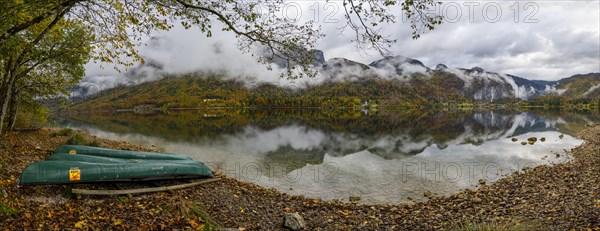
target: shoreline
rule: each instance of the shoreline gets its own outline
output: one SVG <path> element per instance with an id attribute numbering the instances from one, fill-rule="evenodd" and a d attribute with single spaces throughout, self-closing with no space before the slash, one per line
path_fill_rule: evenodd
<path id="1" fill-rule="evenodd" d="M 219 182 L 183 190 L 121 197 L 77 196 L 68 193 L 70 186 L 55 186 L 17 187 L 15 181 L 26 164 L 43 159 L 50 154 L 45 150 L 52 150 L 69 137 L 51 135 L 59 129 L 45 129 L 29 132 L 11 132 L 3 136 L 0 146 L 1 173 L 0 190 L 6 192 L 0 205 L 0 229 L 23 229 L 30 228 L 53 229 L 79 228 L 98 229 L 175 229 L 217 227 L 278 230 L 283 228 L 282 223 L 286 212 L 297 212 L 306 220 L 307 230 L 322 229 L 391 229 L 397 230 L 452 229 L 468 223 L 499 224 L 520 223 L 533 224 L 542 229 L 585 229 L 600 230 L 600 124 L 581 131 L 579 138 L 585 140 L 583 144 L 571 150 L 572 160 L 554 165 L 542 165 L 509 175 L 490 185 L 483 185 L 476 189 L 467 189 L 450 196 L 434 197 L 428 201 L 400 204 L 365 205 L 305 198 L 291 195 L 222 176 Z M 86 137 L 100 142 L 103 147 L 122 149 L 153 151 L 152 149 L 120 141 L 104 139 L 82 133 Z"/>
<path id="2" fill-rule="evenodd" d="M 139 109 L 137 106 L 132 108 L 95 109 L 77 110 L 66 109 L 67 113 L 81 114 L 92 113 L 110 113 L 123 112 L 148 113 L 169 111 L 192 110 L 258 110 L 273 109 L 294 110 L 298 109 L 313 110 L 373 110 L 387 110 L 408 109 L 431 110 L 449 110 L 447 109 L 473 111 L 484 110 L 509 110 L 544 109 L 577 110 L 585 110 L 590 111 L 600 109 L 598 106 L 591 106 L 587 107 L 583 106 L 551 106 L 529 105 L 519 105 L 496 103 L 489 103 L 469 104 L 467 107 L 462 104 L 456 104 L 440 103 L 442 104 L 422 105 L 388 105 L 350 106 L 215 106 L 193 107 L 170 107 L 168 108 L 154 107 Z"/>

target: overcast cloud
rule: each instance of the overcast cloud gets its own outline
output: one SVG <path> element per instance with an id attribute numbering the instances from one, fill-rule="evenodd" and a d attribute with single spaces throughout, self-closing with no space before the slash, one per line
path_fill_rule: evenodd
<path id="1" fill-rule="evenodd" d="M 447 21 L 434 31 L 426 32 L 419 40 L 413 40 L 410 35 L 411 30 L 408 23 L 401 23 L 385 26 L 384 31 L 398 39 L 398 43 L 389 50 L 395 55 L 401 55 L 421 60 L 425 65 L 432 67 L 441 62 L 450 67 L 481 67 L 488 71 L 512 74 L 532 79 L 545 80 L 555 80 L 573 75 L 600 71 L 600 0 L 590 1 L 445 1 L 437 10 L 445 16 Z M 186 73 L 194 71 L 224 71 L 228 76 L 249 79 L 255 78 L 265 81 L 279 81 L 277 71 L 269 72 L 252 57 L 237 50 L 235 36 L 229 32 L 213 31 L 213 37 L 208 38 L 193 28 L 188 30 L 177 27 L 171 31 L 157 33 L 160 42 L 140 48 L 142 55 L 163 64 L 165 71 L 169 73 Z M 372 51 L 359 51 L 350 42 L 353 34 L 349 31 L 340 36 L 338 29 L 344 22 L 342 11 L 335 12 L 333 7 L 325 8 L 325 2 L 309 1 L 295 1 L 300 8 L 303 20 L 320 18 L 320 22 L 331 14 L 338 19 L 339 23 L 320 23 L 327 37 L 317 43 L 317 48 L 324 51 L 326 59 L 342 57 L 368 64 L 383 57 Z M 101 70 L 97 64 L 88 64 L 86 68 L 88 77 L 103 75 L 115 77 L 119 75 L 109 67 Z M 308 7 L 317 5 L 321 8 L 318 14 Z M 395 14 L 400 17 L 402 12 L 398 9 Z M 332 1 L 341 7 L 340 1 Z"/>

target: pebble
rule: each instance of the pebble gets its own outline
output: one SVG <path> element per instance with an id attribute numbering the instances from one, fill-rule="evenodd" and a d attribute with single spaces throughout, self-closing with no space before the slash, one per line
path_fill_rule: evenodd
<path id="1" fill-rule="evenodd" d="M 484 185 L 486 184 L 486 180 L 484 179 L 479 179 L 478 183 L 479 181 L 479 184 Z"/>
<path id="2" fill-rule="evenodd" d="M 401 205 L 408 206 L 410 207 L 416 205 L 416 202 L 412 201 L 404 201 L 399 204 Z"/>
<path id="3" fill-rule="evenodd" d="M 535 137 L 530 137 L 527 139 L 529 142 L 533 141 L 533 142 L 537 141 L 537 138 Z"/>
<path id="4" fill-rule="evenodd" d="M 305 228 L 306 227 L 306 223 L 301 215 L 296 212 L 297 213 L 286 213 L 285 215 L 284 222 L 284 226 L 292 230 L 300 230 Z"/>
<path id="5" fill-rule="evenodd" d="M 425 191 L 427 192 L 424 192 L 423 196 L 424 194 L 424 197 L 431 198 L 432 197 L 432 193 L 429 191 Z"/>

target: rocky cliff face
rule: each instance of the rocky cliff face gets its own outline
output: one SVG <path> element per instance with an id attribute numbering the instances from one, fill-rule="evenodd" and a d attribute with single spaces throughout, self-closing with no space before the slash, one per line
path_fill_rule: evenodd
<path id="1" fill-rule="evenodd" d="M 380 60 L 375 61 L 369 64 L 369 66 L 375 69 L 379 70 L 379 74 L 388 75 L 385 77 L 400 77 L 404 78 L 408 77 L 412 74 L 417 73 L 427 73 L 431 71 L 431 69 L 425 66 L 421 61 L 409 58 L 402 56 L 394 56 L 392 57 L 386 57 Z"/>
<path id="2" fill-rule="evenodd" d="M 513 75 L 489 72 L 480 67 L 466 68 L 450 68 L 443 64 L 438 64 L 433 70 L 418 60 L 402 56 L 390 56 L 373 62 L 368 65 L 342 58 L 334 58 L 330 59 L 322 65 L 322 76 L 331 81 L 363 80 L 373 78 L 405 81 L 409 83 L 416 78 L 428 80 L 440 76 L 447 78 L 449 84 L 463 86 L 459 88 L 452 88 L 452 90 L 458 90 L 460 95 L 473 99 L 493 102 L 509 99 L 520 99 L 525 100 L 534 97 L 554 93 L 569 96 L 587 97 L 600 95 L 600 73 L 593 73 L 586 75 L 579 75 L 557 81 L 549 81 L 529 80 L 525 78 Z M 434 84 L 446 84 L 438 78 Z"/>
<path id="3" fill-rule="evenodd" d="M 315 49 L 311 49 L 313 50 L 305 50 L 301 52 L 297 53 L 295 58 L 302 58 L 306 56 L 308 56 L 312 57 L 312 61 L 311 64 L 315 66 L 320 66 L 325 64 L 325 60 L 323 51 Z M 296 63 L 289 62 L 289 61 L 280 57 L 276 56 L 274 56 L 272 62 L 275 64 L 280 68 L 286 68 L 290 65 L 296 65 Z M 264 54 L 267 55 L 269 54 Z"/>
<path id="4" fill-rule="evenodd" d="M 373 78 L 377 77 L 377 73 L 371 68 L 367 65 L 347 59 L 343 58 L 333 58 L 326 61 L 321 67 L 321 75 L 326 78 L 332 81 L 352 81 L 361 80 L 369 78 Z"/>

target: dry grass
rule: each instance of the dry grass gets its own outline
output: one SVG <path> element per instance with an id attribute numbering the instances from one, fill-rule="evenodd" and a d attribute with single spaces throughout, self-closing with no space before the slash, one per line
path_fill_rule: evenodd
<path id="1" fill-rule="evenodd" d="M 511 220 L 509 221 L 501 221 L 481 222 L 477 222 L 465 223 L 457 225 L 453 230 L 458 231 L 520 231 L 543 230 L 548 230 L 548 228 L 544 227 L 541 222 L 533 220 Z"/>

